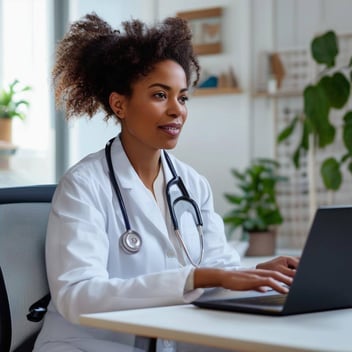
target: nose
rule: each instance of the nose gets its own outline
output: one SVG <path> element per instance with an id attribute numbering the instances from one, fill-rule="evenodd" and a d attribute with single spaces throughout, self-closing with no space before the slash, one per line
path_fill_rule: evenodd
<path id="1" fill-rule="evenodd" d="M 179 117 L 185 113 L 185 106 L 181 104 L 178 100 L 179 99 L 173 99 L 169 101 L 167 109 L 167 114 L 175 118 Z"/>

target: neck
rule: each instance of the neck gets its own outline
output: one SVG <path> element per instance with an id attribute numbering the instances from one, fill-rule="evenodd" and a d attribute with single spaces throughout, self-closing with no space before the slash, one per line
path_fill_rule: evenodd
<path id="1" fill-rule="evenodd" d="M 145 186 L 153 193 L 153 184 L 159 172 L 160 166 L 160 150 L 152 150 L 145 148 L 141 148 L 140 146 L 130 145 L 124 142 L 123 138 L 121 138 L 121 142 L 124 148 L 126 154 L 128 158 L 134 169 L 142 181 Z"/>

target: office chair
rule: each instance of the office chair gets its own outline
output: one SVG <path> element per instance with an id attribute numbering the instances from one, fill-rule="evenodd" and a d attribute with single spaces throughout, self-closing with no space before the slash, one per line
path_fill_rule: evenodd
<path id="1" fill-rule="evenodd" d="M 46 230 L 51 201 L 56 185 L 39 185 L 32 186 L 5 188 L 0 188 L 0 352 L 20 352 L 31 351 L 37 334 L 42 324 L 33 322 L 27 320 L 27 316 L 29 307 L 49 292 L 46 274 L 44 249 Z"/>

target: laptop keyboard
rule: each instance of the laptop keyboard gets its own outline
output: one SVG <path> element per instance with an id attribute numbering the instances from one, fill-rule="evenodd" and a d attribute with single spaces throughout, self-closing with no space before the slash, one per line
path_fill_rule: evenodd
<path id="1" fill-rule="evenodd" d="M 234 298 L 233 302 L 238 302 L 243 303 L 264 305 L 271 306 L 283 306 L 287 296 L 286 294 L 276 294 L 278 295 L 260 296 L 251 297 L 235 299 Z"/>

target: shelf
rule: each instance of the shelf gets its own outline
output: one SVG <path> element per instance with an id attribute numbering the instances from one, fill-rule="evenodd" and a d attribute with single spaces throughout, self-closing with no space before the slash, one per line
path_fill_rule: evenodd
<path id="1" fill-rule="evenodd" d="M 275 93 L 261 92 L 256 92 L 252 95 L 255 97 L 275 98 L 288 97 L 299 97 L 303 95 L 303 93 L 298 91 L 291 91 L 289 92 L 279 92 Z"/>
<path id="2" fill-rule="evenodd" d="M 234 94 L 241 94 L 242 92 L 242 90 L 238 88 L 230 87 L 224 87 L 222 88 L 203 88 L 195 89 L 192 94 L 194 96 L 204 96 L 215 95 Z"/>

